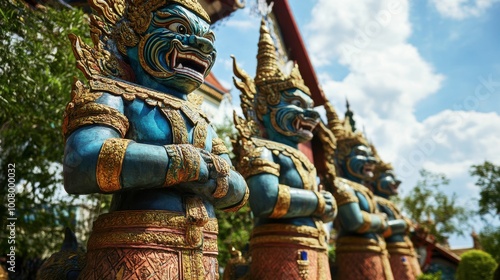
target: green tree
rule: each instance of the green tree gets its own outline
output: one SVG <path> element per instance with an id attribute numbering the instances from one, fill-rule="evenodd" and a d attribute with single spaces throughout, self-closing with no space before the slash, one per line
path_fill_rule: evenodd
<path id="1" fill-rule="evenodd" d="M 75 227 L 75 218 L 78 202 L 64 193 L 61 186 L 61 165 L 64 145 L 61 130 L 62 117 L 65 105 L 69 101 L 73 77 L 79 75 L 67 35 L 71 32 L 87 38 L 90 34 L 82 10 L 69 9 L 56 3 L 49 4 L 35 8 L 27 6 L 23 1 L 6 0 L 0 2 L 0 91 L 0 185 L 0 195 L 3 201 L 0 205 L 0 213 L 7 213 L 7 197 L 9 177 L 14 179 L 16 187 L 15 195 L 16 237 L 16 256 L 26 258 L 39 257 L 57 250 L 62 242 L 64 226 Z M 11 244 L 7 244 L 5 236 L 6 231 L 2 230 L 0 250 L 5 253 Z M 85 201 L 85 205 L 91 205 L 90 201 Z M 4 214 L 2 224 L 6 222 Z"/>
<path id="2" fill-rule="evenodd" d="M 456 276 L 456 280 L 482 280 L 493 279 L 494 272 L 497 267 L 497 263 L 490 254 L 479 250 L 470 250 L 461 255 L 461 260 L 458 266 Z"/>
<path id="3" fill-rule="evenodd" d="M 494 217 L 500 217 L 500 171 L 500 166 L 495 165 L 489 161 L 485 161 L 483 164 L 471 166 L 470 171 L 471 176 L 477 177 L 476 185 L 480 187 L 479 214 L 482 215 L 490 214 Z"/>
<path id="4" fill-rule="evenodd" d="M 483 228 L 479 235 L 481 246 L 482 246 L 484 251 L 489 253 L 496 261 L 496 262 L 500 263 L 500 227 L 495 227 L 490 225 L 484 228 Z"/>
<path id="5" fill-rule="evenodd" d="M 466 231 L 469 227 L 468 221 L 472 214 L 466 207 L 457 203 L 457 197 L 454 192 L 450 197 L 442 191 L 441 187 L 449 184 L 449 179 L 443 174 L 435 173 L 422 169 L 420 172 L 420 177 L 415 188 L 410 191 L 410 193 L 401 199 L 402 209 L 410 217 L 421 227 L 426 229 L 435 236 L 437 241 L 441 243 L 446 242 L 450 234 L 457 234 L 463 236 Z"/>

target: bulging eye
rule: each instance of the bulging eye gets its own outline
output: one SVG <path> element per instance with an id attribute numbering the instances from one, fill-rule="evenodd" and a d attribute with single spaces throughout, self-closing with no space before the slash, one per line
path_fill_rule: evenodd
<path id="1" fill-rule="evenodd" d="M 298 107 L 302 107 L 302 102 L 299 100 L 296 99 L 291 101 L 291 105 L 297 106 Z"/>
<path id="2" fill-rule="evenodd" d="M 183 24 L 179 23 L 173 23 L 168 26 L 168 29 L 174 32 L 176 32 L 180 34 L 185 34 L 187 33 L 187 29 Z"/>

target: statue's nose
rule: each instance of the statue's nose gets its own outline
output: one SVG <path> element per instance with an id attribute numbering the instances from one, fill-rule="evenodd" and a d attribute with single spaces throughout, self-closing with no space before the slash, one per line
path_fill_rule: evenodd
<path id="1" fill-rule="evenodd" d="M 213 52 L 214 48 L 214 47 L 213 43 L 209 40 L 205 38 L 196 36 L 195 35 L 191 35 L 189 39 L 189 41 L 190 45 L 197 48 L 203 52 L 204 53 L 209 54 Z"/>

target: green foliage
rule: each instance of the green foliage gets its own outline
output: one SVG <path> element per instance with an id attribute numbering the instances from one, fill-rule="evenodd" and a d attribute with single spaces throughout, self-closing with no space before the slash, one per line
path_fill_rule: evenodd
<path id="1" fill-rule="evenodd" d="M 440 188 L 449 184 L 449 179 L 443 174 L 433 173 L 424 169 L 420 170 L 420 178 L 415 187 L 408 195 L 402 198 L 402 208 L 419 226 L 426 229 L 435 236 L 437 241 L 441 243 L 446 241 L 448 236 L 451 234 L 463 235 L 469 227 L 468 221 L 472 214 L 466 207 L 457 203 L 457 197 L 454 192 L 451 197 L 445 194 Z"/>
<path id="2" fill-rule="evenodd" d="M 480 165 L 473 165 L 470 170 L 470 174 L 477 177 L 476 185 L 481 188 L 480 194 L 479 207 L 479 214 L 484 215 L 489 213 L 494 217 L 499 217 L 500 213 L 500 166 L 497 166 L 490 162 L 486 161 Z"/>
<path id="3" fill-rule="evenodd" d="M 248 203 L 236 213 L 228 213 L 218 210 L 216 214 L 219 221 L 219 231 L 218 240 L 219 254 L 218 259 L 220 267 L 225 267 L 228 261 L 231 257 L 230 253 L 232 247 L 238 250 L 243 251 L 247 249 L 246 247 L 250 238 L 250 234 L 253 226 L 253 221 Z"/>
<path id="4" fill-rule="evenodd" d="M 21 2 L 10 0 L 0 1 L 0 93 L 0 185 L 7 186 L 8 164 L 15 164 L 16 198 L 16 254 L 23 257 L 34 257 L 58 250 L 62 240 L 64 226 L 74 227 L 76 211 L 74 198 L 67 197 L 61 189 L 61 164 L 64 147 L 61 130 L 63 110 L 70 97 L 72 78 L 78 74 L 67 35 L 71 33 L 88 36 L 89 32 L 83 12 L 77 9 L 68 9 L 62 6 L 50 6 L 34 9 Z M 0 246 L 1 252 L 7 252 L 8 245 L 4 237 Z M 1 187 L 0 198 L 7 200 L 7 188 Z M 6 213 L 5 201 L 0 206 L 0 213 Z"/>
<path id="5" fill-rule="evenodd" d="M 439 271 L 435 273 L 430 273 L 422 274 L 417 277 L 417 280 L 440 280 L 442 279 L 442 275 L 441 271 Z"/>
<path id="6" fill-rule="evenodd" d="M 456 276 L 457 280 L 484 280 L 493 279 L 494 272 L 497 267 L 497 263 L 496 262 L 491 255 L 483 251 L 477 250 L 470 250 L 461 255 L 461 260 L 458 266 Z"/>
<path id="7" fill-rule="evenodd" d="M 479 236 L 481 245 L 482 245 L 484 251 L 490 254 L 496 261 L 496 262 L 500 263 L 500 227 L 487 226 L 480 232 Z"/>

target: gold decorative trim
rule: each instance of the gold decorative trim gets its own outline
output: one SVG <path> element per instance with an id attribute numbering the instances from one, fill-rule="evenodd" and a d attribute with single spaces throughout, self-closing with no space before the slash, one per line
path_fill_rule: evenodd
<path id="1" fill-rule="evenodd" d="M 97 183 L 102 192 L 113 192 L 121 189 L 120 174 L 121 174 L 122 166 L 125 156 L 126 150 L 131 140 L 118 138 L 111 138 L 104 141 L 99 154 L 97 163 L 96 172 Z"/>
<path id="2" fill-rule="evenodd" d="M 207 136 L 207 127 L 206 123 L 203 123 L 199 122 L 195 127 L 193 133 L 193 145 L 198 148 L 205 148 L 205 144 Z"/>
<path id="3" fill-rule="evenodd" d="M 156 246 L 160 248 L 178 248 L 193 249 L 199 247 L 192 247 L 186 239 L 185 234 L 165 231 L 147 231 L 145 230 L 140 232 L 119 231 L 99 232 L 93 232 L 88 243 L 88 250 L 93 250 L 103 248 L 116 247 L 120 247 L 132 245 L 139 246 Z M 217 235 L 212 235 L 210 239 L 206 233 L 202 246 L 203 251 L 217 252 Z"/>
<path id="4" fill-rule="evenodd" d="M 317 205 L 316 209 L 313 214 L 317 215 L 315 216 L 320 216 L 324 214 L 325 212 L 326 207 L 326 203 L 325 199 L 321 193 L 317 191 L 313 191 L 317 198 Z"/>
<path id="5" fill-rule="evenodd" d="M 291 200 L 290 187 L 286 185 L 279 184 L 278 187 L 278 193 L 277 200 L 272 213 L 270 214 L 269 218 L 280 218 L 284 216 L 288 211 L 290 206 Z"/>
<path id="6" fill-rule="evenodd" d="M 200 163 L 201 159 L 195 147 L 189 144 L 174 144 L 164 146 L 168 156 L 169 156 L 169 163 L 166 175 L 164 187 L 168 187 L 184 182 L 196 181 L 199 177 L 200 167 Z"/>
<path id="7" fill-rule="evenodd" d="M 212 153 L 216 155 L 226 154 L 230 153 L 229 152 L 224 142 L 221 138 L 213 138 L 212 141 Z"/>
<path id="8" fill-rule="evenodd" d="M 184 119 L 178 110 L 174 110 L 162 109 L 162 111 L 171 125 L 173 139 L 172 140 L 174 144 L 184 144 L 189 143 L 188 140 L 187 128 Z"/>
<path id="9" fill-rule="evenodd" d="M 326 252 L 327 248 L 326 243 L 320 239 L 325 237 L 320 231 L 323 230 L 308 226 L 297 226 L 286 224 L 266 224 L 264 225 L 258 226 L 253 229 L 250 240 L 250 247 L 257 245 L 263 245 L 271 243 L 277 243 L 296 244 L 315 249 L 319 249 Z"/>
<path id="10" fill-rule="evenodd" d="M 186 229 L 189 224 L 188 220 L 181 212 L 177 212 L 164 210 L 129 210 L 125 211 L 117 211 L 100 215 L 98 219 L 94 222 L 93 231 L 106 231 L 124 228 L 138 228 L 142 227 L 147 228 L 167 228 L 181 230 Z M 218 233 L 218 223 L 216 218 L 208 218 L 208 221 L 202 226 L 204 232 Z"/>

